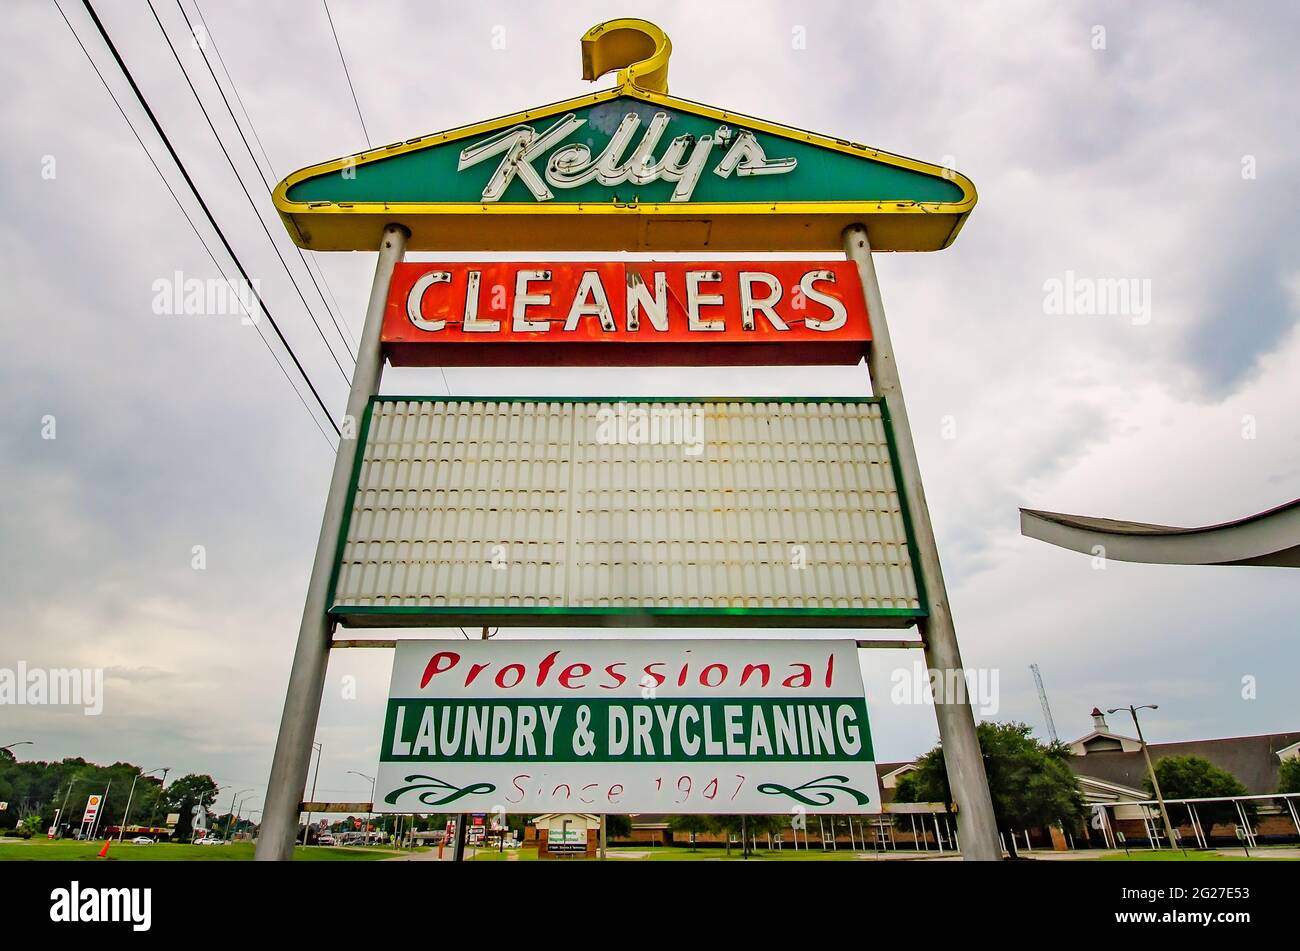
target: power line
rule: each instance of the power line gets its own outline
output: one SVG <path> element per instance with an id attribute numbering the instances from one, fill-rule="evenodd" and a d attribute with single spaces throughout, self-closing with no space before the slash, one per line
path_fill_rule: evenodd
<path id="1" fill-rule="evenodd" d="M 213 33 L 208 25 L 198 0 L 193 0 L 195 8 L 206 35 L 213 42 L 213 49 L 235 95 L 265 162 L 273 178 L 275 177 L 274 167 L 258 134 L 231 74 L 225 62 Z M 189 21 L 186 16 L 187 26 Z"/>
<path id="2" fill-rule="evenodd" d="M 323 5 L 336 45 L 358 116 L 361 124 L 368 149 L 372 147 L 348 68 L 329 9 L 327 0 L 322 0 Z"/>
<path id="3" fill-rule="evenodd" d="M 257 132 L 257 128 L 248 109 L 239 93 L 239 87 L 226 64 L 225 57 L 221 55 L 221 47 L 217 43 L 217 39 L 203 14 L 203 6 L 199 5 L 199 0 L 192 0 L 194 8 L 199 15 L 199 20 L 203 27 L 205 36 L 212 41 L 212 50 L 217 56 L 217 64 L 221 66 L 221 71 L 225 74 L 226 82 L 230 82 L 230 91 L 234 93 L 237 102 L 244 118 L 248 123 L 248 129 L 252 134 L 253 142 L 257 142 L 257 147 L 266 163 L 266 170 L 270 171 L 270 177 L 274 179 L 278 178 L 274 162 L 270 161 L 270 156 L 266 154 L 266 148 L 261 140 L 261 136 Z M 269 179 L 265 177 L 260 165 L 248 144 L 248 140 L 240 129 L 239 120 L 235 117 L 234 110 L 230 108 L 230 100 L 226 98 L 225 92 L 221 92 L 221 85 L 212 69 L 212 65 L 200 44 L 200 53 L 208 67 L 208 73 L 212 75 L 212 80 L 226 105 L 226 112 L 230 113 L 230 117 L 239 133 L 239 138 L 243 140 L 244 144 L 261 180 L 269 194 L 272 190 Z M 325 277 L 325 273 L 317 263 L 316 268 L 320 275 L 321 281 L 325 283 L 325 290 L 329 292 L 330 299 L 334 304 L 334 310 L 330 311 L 329 303 L 325 303 L 324 295 L 321 295 L 321 302 L 329 313 L 332 321 L 336 312 L 342 316 L 343 308 L 339 307 L 338 300 L 334 295 L 334 288 L 330 286 L 329 279 Z M 342 334 L 347 333 L 347 339 L 355 345 L 355 341 L 347 330 L 347 322 L 342 322 L 342 328 L 339 324 L 343 317 L 339 317 L 334 323 L 335 330 Z M 192 34 L 194 27 L 185 11 L 185 7 L 180 0 L 175 0 L 175 4 L 181 12 L 181 16 L 185 18 L 186 25 Z M 447 381 L 447 369 L 439 365 L 438 372 L 442 374 L 442 385 L 446 387 L 447 395 L 451 395 L 451 385 Z M 295 245 L 295 248 L 307 269 L 308 276 L 312 274 L 311 261 L 303 255 L 303 249 Z M 315 285 L 317 294 L 321 294 L 321 288 L 312 277 L 312 285 Z M 355 360 L 355 353 L 350 352 Z M 342 56 L 342 51 L 339 51 L 339 56 Z"/>
<path id="4" fill-rule="evenodd" d="M 194 5 L 207 37 L 211 42 L 219 63 L 270 172 L 273 179 L 268 180 L 259 163 L 226 96 L 207 56 L 205 44 L 199 43 L 201 55 L 237 131 L 269 195 L 273 193 L 272 181 L 276 177 L 274 168 L 230 72 L 225 63 L 215 39 L 203 16 L 201 8 L 195 0 Z M 296 251 L 350 356 L 356 361 L 356 345 L 341 318 L 341 310 L 322 270 L 319 276 L 326 286 L 334 303 L 334 309 L 331 308 L 302 249 L 295 244 Z M 180 0 L 175 1 L 192 35 L 195 29 Z"/>
<path id="5" fill-rule="evenodd" d="M 206 24 L 206 19 L 198 0 L 193 0 L 195 8 L 208 38 L 212 39 L 213 49 L 250 129 L 273 180 L 278 179 L 274 166 L 263 143 L 231 73 L 226 64 L 211 28 Z M 329 295 L 333 308 L 333 312 L 339 315 L 343 330 L 351 347 L 350 351 L 354 356 L 358 344 L 351 334 L 346 322 L 342 320 L 342 309 L 330 284 L 322 268 L 316 262 L 315 269 Z M 312 267 L 312 259 L 306 258 L 299 247 L 299 253 L 310 271 Z M 269 182 L 263 177 L 264 184 L 269 187 Z"/>
<path id="6" fill-rule="evenodd" d="M 266 224 L 241 175 L 212 120 L 157 13 L 152 0 L 146 0 L 149 9 L 190 90 L 232 171 L 267 238 L 305 308 L 312 323 L 345 382 L 350 386 L 351 379 L 331 347 L 298 282 L 280 251 L 278 244 Z"/>
<path id="7" fill-rule="evenodd" d="M 247 286 L 252 289 L 262 310 L 338 436 L 342 439 L 342 432 L 330 413 L 318 391 L 269 310 L 194 182 L 183 162 L 170 141 L 140 88 L 96 12 L 90 0 L 82 0 L 83 5 L 92 19 L 99 33 L 170 155 L 228 254 L 234 262 Z"/>
<path id="8" fill-rule="evenodd" d="M 228 284 L 232 284 L 187 210 L 182 203 L 128 116 L 59 4 L 55 1 L 55 6 L 76 42 L 146 156 L 220 275 Z M 271 346 L 260 326 L 236 294 L 240 308 L 249 318 L 264 345 L 287 382 L 330 447 L 334 448 L 319 420 L 311 410 L 298 388 L 294 384 L 282 362 Z"/>

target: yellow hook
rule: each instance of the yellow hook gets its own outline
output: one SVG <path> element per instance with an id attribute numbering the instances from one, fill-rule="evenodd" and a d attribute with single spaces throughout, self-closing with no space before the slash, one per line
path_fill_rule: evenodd
<path id="1" fill-rule="evenodd" d="M 672 50 L 671 40 L 663 30 L 651 22 L 637 18 L 620 18 L 599 23 L 584 34 L 581 41 L 583 79 L 592 81 L 615 69 L 620 70 L 617 80 L 619 85 L 631 84 L 643 89 L 663 94 L 667 93 L 668 60 Z"/>

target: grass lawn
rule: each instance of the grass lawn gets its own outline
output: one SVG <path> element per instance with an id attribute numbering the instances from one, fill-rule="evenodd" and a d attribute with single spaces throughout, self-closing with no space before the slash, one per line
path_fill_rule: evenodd
<path id="1" fill-rule="evenodd" d="M 106 860 L 97 856 L 104 843 L 67 840 L 50 841 L 42 837 L 26 841 L 0 838 L 0 861 L 249 861 L 253 858 L 253 844 L 241 842 L 223 846 L 203 846 L 174 844 L 136 845 L 113 842 Z M 810 849 L 759 850 L 744 860 L 738 847 L 733 847 L 729 856 L 724 848 L 708 847 L 692 850 L 687 847 L 632 847 L 610 848 L 611 862 L 734 861 L 782 862 L 871 860 L 873 852 L 843 848 L 837 851 Z M 1300 861 L 1293 854 L 1271 855 L 1268 849 L 1252 850 L 1251 858 L 1207 852 L 1156 851 L 1134 849 L 1128 856 L 1121 852 L 1104 854 L 1088 860 L 1119 862 L 1193 861 L 1212 862 L 1235 861 Z M 300 846 L 295 849 L 295 861 L 372 861 L 392 858 L 402 853 L 389 848 Z M 538 861 L 537 848 L 521 848 L 500 852 L 494 849 L 478 850 L 467 860 L 483 862 L 508 861 Z M 618 857 L 618 853 L 641 853 L 634 856 Z M 557 861 L 588 861 L 584 859 L 565 859 Z M 426 846 L 416 851 L 429 851 Z"/>
<path id="2" fill-rule="evenodd" d="M 739 847 L 733 847 L 729 856 L 724 848 L 703 847 L 695 851 L 682 847 L 617 846 L 609 849 L 609 861 L 621 864 L 639 861 L 830 861 L 853 861 L 861 854 L 870 857 L 870 853 L 854 852 L 844 847 L 836 852 L 823 852 L 819 849 L 807 850 L 760 851 L 751 854 L 748 860 L 742 859 Z M 481 850 L 467 856 L 466 861 L 539 861 L 538 851 L 534 846 L 502 851 L 494 849 Z M 574 857 L 547 861 L 595 861 L 599 860 Z M 621 858 L 620 853 L 632 853 Z"/>
<path id="3" fill-rule="evenodd" d="M 0 840 L 0 861 L 252 861 L 254 849 L 253 843 L 238 842 L 222 846 L 204 846 L 162 843 L 153 845 L 135 845 L 125 842 L 111 844 L 107 859 L 101 860 L 98 855 L 104 842 L 84 842 L 72 840 L 49 840 L 42 837 L 29 840 Z M 390 849 L 358 847 L 329 847 L 314 846 L 295 848 L 295 861 L 371 861 L 393 857 L 399 853 Z"/>
<path id="4" fill-rule="evenodd" d="M 844 848 L 837 851 L 824 852 L 820 850 L 762 850 L 752 853 L 747 860 L 742 858 L 739 847 L 733 847 L 729 856 L 724 848 L 702 847 L 694 851 L 686 847 L 670 847 L 628 846 L 624 847 L 609 847 L 610 862 L 620 863 L 642 861 L 766 861 L 790 862 L 795 861 L 854 861 L 862 854 L 870 857 L 870 853 L 857 852 Z M 511 852 L 517 853 L 517 861 L 538 861 L 537 848 L 522 848 L 507 851 L 505 856 L 508 860 Z M 502 858 L 498 852 L 480 852 L 473 860 L 479 861 L 498 860 Z M 565 858 L 552 861 L 594 861 L 586 858 Z M 633 853 L 624 857 L 619 857 L 621 853 Z"/>
<path id="5" fill-rule="evenodd" d="M 1162 850 L 1158 851 L 1134 851 L 1127 855 L 1122 852 L 1101 856 L 1095 861 L 1142 861 L 1146 862 L 1165 861 L 1297 861 L 1297 859 L 1287 856 L 1270 856 L 1266 850 L 1253 850 L 1250 858 L 1236 855 L 1229 856 L 1211 852 L 1189 851 L 1185 854 L 1179 851 Z"/>
<path id="6" fill-rule="evenodd" d="M 467 855 L 467 861 L 537 861 L 537 848 L 521 848 L 501 850 L 495 849 L 485 849 L 473 850 L 473 855 Z M 450 853 L 450 845 L 446 849 Z"/>
<path id="7" fill-rule="evenodd" d="M 646 850 L 650 853 L 645 858 L 650 861 L 761 861 L 792 862 L 815 861 L 856 861 L 861 856 L 871 857 L 873 853 L 845 848 L 829 851 L 819 849 L 802 849 L 760 850 L 752 852 L 748 859 L 743 858 L 739 846 L 734 846 L 729 855 L 724 847 L 702 847 L 694 851 L 687 847 L 663 847 Z"/>

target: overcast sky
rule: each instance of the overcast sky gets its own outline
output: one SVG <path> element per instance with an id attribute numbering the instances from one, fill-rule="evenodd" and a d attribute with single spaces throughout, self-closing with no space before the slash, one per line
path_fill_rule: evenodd
<path id="1" fill-rule="evenodd" d="M 1237 518 L 1299 497 L 1300 257 L 1294 219 L 1300 200 L 1300 127 L 1294 122 L 1300 11 L 1293 3 L 653 3 L 330 2 L 371 142 L 380 145 L 600 89 L 580 80 L 579 36 L 594 23 L 622 14 L 650 17 L 673 38 L 672 93 L 960 169 L 975 182 L 981 199 L 954 246 L 940 253 L 880 256 L 878 267 L 966 665 L 1000 672 L 1000 718 L 1045 727 L 1028 664 L 1040 664 L 1062 739 L 1085 734 L 1093 705 L 1160 703 L 1143 725 L 1152 742 L 1296 730 L 1297 575 L 1285 569 L 1106 566 L 1018 535 L 1018 506 L 1190 526 Z M 0 105 L 0 399 L 0 666 L 103 667 L 109 678 L 103 716 L 66 708 L 0 707 L 0 744 L 31 739 L 23 758 L 73 756 L 213 773 L 228 789 L 264 790 L 333 454 L 255 332 L 236 317 L 160 316 L 151 307 L 157 278 L 218 275 L 50 1 L 7 3 Z M 278 179 L 297 169 L 367 145 L 321 2 L 199 2 Z M 347 391 L 142 1 L 102 0 L 95 6 L 222 225 L 337 418 Z M 455 394 L 864 395 L 870 381 L 859 369 L 446 370 Z M 317 798 L 362 799 L 376 762 L 391 653 L 338 651 L 332 659 L 318 737 L 325 747 Z M 876 750 L 883 761 L 917 756 L 937 739 L 931 709 L 890 704 L 890 673 L 916 659 L 910 652 L 863 653 Z M 313 291 L 172 0 L 153 0 L 270 230 L 312 301 Z M 1044 283 L 1067 276 L 1149 280 L 1150 318 L 1045 314 Z M 60 2 L 192 215 L 198 212 L 79 3 Z M 374 254 L 314 254 L 354 338 L 360 331 Z M 388 372 L 384 391 L 446 393 L 437 369 Z M 193 546 L 205 547 L 206 570 L 192 569 Z M 1257 678 L 1257 698 L 1243 698 L 1244 677 Z M 58 438 L 41 438 L 50 415 Z"/>

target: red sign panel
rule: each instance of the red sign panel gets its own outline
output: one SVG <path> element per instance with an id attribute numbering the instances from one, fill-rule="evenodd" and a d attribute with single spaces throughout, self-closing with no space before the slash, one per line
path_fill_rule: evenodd
<path id="1" fill-rule="evenodd" d="M 384 352 L 394 366 L 445 366 L 854 365 L 865 355 L 871 332 L 856 265 L 838 262 L 582 262 L 400 263 L 393 277 L 382 330 Z"/>

